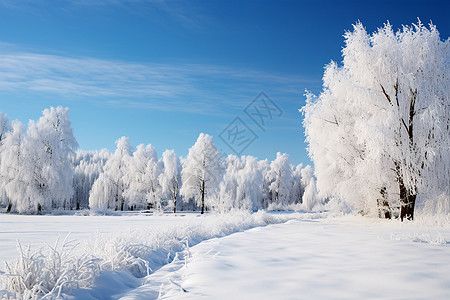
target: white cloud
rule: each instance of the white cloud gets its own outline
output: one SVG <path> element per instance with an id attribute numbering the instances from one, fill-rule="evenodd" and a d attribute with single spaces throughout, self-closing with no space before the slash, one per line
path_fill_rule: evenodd
<path id="1" fill-rule="evenodd" d="M 221 111 L 225 107 L 234 106 L 239 109 L 243 107 L 261 90 L 291 91 L 295 89 L 302 89 L 302 82 L 309 82 L 297 77 L 270 74 L 251 70 L 233 69 L 227 67 L 201 64 L 182 64 L 178 63 L 164 64 L 147 64 L 91 58 L 82 58 L 11 51 L 10 47 L 0 47 L 4 51 L 0 52 L 0 91 L 8 94 L 17 95 L 26 93 L 43 97 L 47 95 L 56 96 L 79 100 L 97 101 L 104 103 L 113 100 L 124 106 L 156 109 L 163 110 L 184 110 L 202 113 L 212 113 Z"/>

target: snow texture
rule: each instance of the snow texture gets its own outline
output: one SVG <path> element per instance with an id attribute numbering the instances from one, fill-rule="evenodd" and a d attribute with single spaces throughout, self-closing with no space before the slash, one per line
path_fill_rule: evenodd
<path id="1" fill-rule="evenodd" d="M 399 225 L 393 222 L 381 222 L 377 220 L 353 217 L 325 220 L 293 220 L 283 224 L 278 224 L 237 233 L 221 238 L 211 239 L 184 251 L 180 258 L 147 277 L 143 285 L 122 295 L 121 299 L 315 299 L 448 299 L 450 295 L 450 247 L 450 228 L 421 228 L 414 224 Z"/>
<path id="2" fill-rule="evenodd" d="M 31 216 L 3 215 L 0 256 L 7 260 L 11 270 L 1 276 L 3 299 L 34 298 L 56 299 L 59 295 L 65 299 L 269 299 L 358 299 L 377 298 L 400 299 L 447 299 L 450 295 L 450 281 L 448 277 L 450 270 L 450 223 L 448 219 L 435 220 L 439 225 L 431 224 L 429 218 L 417 217 L 415 222 L 400 222 L 352 216 L 324 218 L 324 213 L 269 214 L 260 212 L 252 215 L 240 212 L 232 214 L 185 214 L 147 215 L 132 213 L 120 216 Z M 21 241 L 23 254 L 15 264 L 16 237 Z M 65 236 L 72 231 L 66 242 L 55 243 L 55 234 Z M 34 245 L 27 255 L 28 244 Z M 26 285 L 17 285 L 21 279 Z"/>
<path id="3" fill-rule="evenodd" d="M 5 274 L 0 277 L 4 297 L 29 299 L 34 297 L 52 299 L 78 288 L 91 288 L 93 289 L 79 291 L 84 299 L 98 293 L 98 285 L 109 277 L 120 281 L 116 276 L 124 276 L 136 279 L 144 277 L 170 262 L 176 257 L 177 253 L 204 240 L 259 226 L 280 222 L 295 218 L 295 215 L 271 215 L 262 212 L 254 214 L 237 212 L 227 215 L 209 215 L 202 217 L 195 214 L 186 215 L 109 217 L 105 216 L 88 216 L 34 217 L 6 216 L 9 222 L 5 223 L 4 230 L 9 233 L 2 243 L 2 257 L 10 260 L 16 238 L 23 240 L 19 246 L 19 257 L 15 260 L 9 261 L 5 267 Z M 55 226 L 59 222 L 61 233 L 67 232 L 70 227 L 78 229 L 64 243 L 55 242 Z M 23 248 L 30 239 L 41 243 L 48 242 L 44 247 Z M 97 224 L 108 233 L 92 232 Z M 88 239 L 83 241 L 77 238 L 89 235 Z M 133 280 L 128 280 L 122 284 L 131 284 Z M 103 290 L 99 293 L 110 293 L 112 292 Z M 20 239 L 24 233 L 26 239 Z M 49 246 L 50 242 L 56 246 Z"/>

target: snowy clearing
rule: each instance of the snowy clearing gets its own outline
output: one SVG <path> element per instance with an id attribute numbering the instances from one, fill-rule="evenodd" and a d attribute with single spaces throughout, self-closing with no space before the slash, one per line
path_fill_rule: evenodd
<path id="1" fill-rule="evenodd" d="M 205 216 L 194 214 L 141 215 L 135 213 L 121 216 L 32 216 L 2 215 L 0 258 L 10 261 L 18 257 L 16 238 L 24 245 L 32 244 L 35 251 L 46 244 L 54 244 L 58 234 L 64 236 L 71 232 L 70 238 L 80 243 L 72 255 L 78 258 L 86 252 L 96 258 L 97 272 L 93 272 L 88 285 L 84 285 L 80 276 L 80 289 L 61 288 L 63 299 L 200 299 L 359 299 L 366 298 L 409 299 L 448 299 L 450 295 L 450 227 L 428 226 L 423 222 L 408 223 L 350 216 L 337 218 L 325 218 L 319 214 L 275 214 L 259 213 L 251 215 L 243 213 L 224 215 L 209 214 Z M 59 289 L 49 292 L 45 299 L 53 299 L 58 295 Z M 145 274 L 147 266 L 149 275 Z"/>
<path id="2" fill-rule="evenodd" d="M 203 242 L 184 253 L 184 259 L 175 261 L 147 277 L 144 285 L 123 295 L 121 299 L 208 299 L 405 299 L 450 299 L 450 228 L 441 228 L 421 227 L 413 223 L 407 224 L 354 217 L 314 220 L 307 221 L 293 220 L 283 224 L 270 225 L 262 228 L 256 228 Z"/>
<path id="3" fill-rule="evenodd" d="M 52 299 L 79 288 L 82 295 L 78 299 L 107 299 L 116 293 L 122 293 L 124 289 L 135 288 L 141 284 L 140 278 L 152 273 L 162 266 L 171 262 L 183 250 L 210 238 L 221 237 L 246 229 L 276 223 L 284 222 L 290 219 L 317 216 L 305 214 L 269 214 L 262 212 L 252 214 L 241 212 L 230 214 L 209 214 L 201 216 L 193 213 L 181 214 L 151 215 L 128 214 L 123 216 L 32 216 L 2 215 L 2 233 L 0 237 L 2 244 L 0 257 L 9 261 L 3 270 L 7 274 L 1 277 L 3 296 L 12 298 L 41 297 Z M 20 256 L 17 251 L 16 239 L 22 244 Z M 32 244 L 32 250 L 26 251 L 27 244 Z M 62 242 L 69 232 L 68 242 Z M 58 234 L 62 236 L 58 243 Z"/>

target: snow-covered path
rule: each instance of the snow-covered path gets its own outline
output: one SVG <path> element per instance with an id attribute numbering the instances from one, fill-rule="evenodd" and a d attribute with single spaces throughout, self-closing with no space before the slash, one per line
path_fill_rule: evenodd
<path id="1" fill-rule="evenodd" d="M 149 276 L 146 284 L 123 295 L 121 299 L 150 299 L 158 297 L 165 299 L 375 299 L 450 299 L 450 243 L 450 228 L 421 228 L 413 224 L 400 224 L 392 222 L 381 222 L 374 224 L 363 219 L 343 219 L 308 221 L 291 221 L 287 223 L 252 229 L 220 238 L 205 241 L 185 252 L 185 259 L 176 260 Z"/>

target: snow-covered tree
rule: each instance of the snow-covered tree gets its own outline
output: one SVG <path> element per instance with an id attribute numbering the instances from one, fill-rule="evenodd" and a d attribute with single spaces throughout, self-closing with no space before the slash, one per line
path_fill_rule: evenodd
<path id="1" fill-rule="evenodd" d="M 205 208 L 205 204 L 211 206 L 213 199 L 213 195 L 218 192 L 219 184 L 222 179 L 224 166 L 223 165 L 223 161 L 214 143 L 212 136 L 207 134 L 201 133 L 196 142 L 189 150 L 189 152 L 182 170 L 182 185 L 180 192 L 186 200 L 193 198 L 201 208 L 201 212 L 203 215 Z"/>
<path id="2" fill-rule="evenodd" d="M 6 113 L 0 112 L 0 146 L 2 145 L 7 133 L 11 130 L 11 126 L 10 121 Z"/>
<path id="3" fill-rule="evenodd" d="M 313 173 L 312 167 L 308 164 L 305 168 L 301 169 L 301 184 L 302 184 L 304 188 L 304 192 L 302 197 L 302 201 L 303 207 L 305 210 L 310 211 L 312 210 L 316 203 L 318 203 L 318 199 L 316 187 L 316 182 Z"/>
<path id="4" fill-rule="evenodd" d="M 150 145 L 145 146 L 141 143 L 137 148 L 130 160 L 129 168 L 128 172 L 125 176 L 127 183 L 127 188 L 124 194 L 130 208 L 147 208 L 149 205 L 161 210 L 161 188 L 158 181 L 158 177 L 162 170 L 162 163 L 158 162 L 157 153 L 154 147 Z"/>
<path id="5" fill-rule="evenodd" d="M 271 203 L 283 206 L 290 204 L 292 187 L 292 169 L 290 164 L 289 157 L 286 153 L 282 154 L 278 151 L 276 159 L 271 162 L 270 166 L 270 170 L 267 175 L 268 177 L 268 181 L 270 182 L 269 189 L 271 197 Z"/>
<path id="6" fill-rule="evenodd" d="M 258 170 L 262 175 L 263 179 L 262 192 L 262 199 L 260 204 L 260 208 L 267 209 L 269 205 L 271 202 L 271 195 L 270 188 L 269 188 L 271 183 L 269 179 L 270 166 L 269 162 L 267 159 L 263 160 L 258 161 L 257 166 Z"/>
<path id="7" fill-rule="evenodd" d="M 263 195 L 263 176 L 261 171 L 258 167 L 258 162 L 256 158 L 251 156 L 244 156 L 240 159 L 233 155 L 229 155 L 226 160 L 227 166 L 222 182 L 220 184 L 220 193 L 219 191 L 220 206 L 224 211 L 231 208 L 249 210 L 258 210 L 261 206 Z"/>
<path id="8" fill-rule="evenodd" d="M 305 115 L 304 124 L 311 157 L 314 162 L 319 192 L 324 196 L 337 197 L 349 203 L 365 214 L 380 214 L 389 218 L 393 214 L 399 214 L 401 218 L 413 219 L 417 196 L 440 192 L 450 185 L 449 175 L 450 155 L 449 147 L 450 141 L 449 101 L 450 97 L 450 40 L 442 41 L 435 26 L 426 27 L 419 22 L 395 32 L 389 22 L 372 34 L 368 34 L 361 23 L 354 25 L 354 30 L 345 34 L 345 43 L 342 67 L 333 62 L 327 66 L 324 76 L 324 91 L 317 97 L 307 92 L 307 105 L 302 109 Z"/>
<path id="9" fill-rule="evenodd" d="M 128 137 L 122 137 L 116 141 L 117 145 L 116 150 L 110 157 L 104 166 L 104 170 L 93 184 L 89 199 L 89 205 L 91 209 L 101 211 L 108 209 L 119 210 L 125 210 L 125 200 L 124 193 L 128 187 L 125 177 L 129 169 L 129 163 L 132 151 Z"/>
<path id="10" fill-rule="evenodd" d="M 302 198 L 304 193 L 304 189 L 305 187 L 302 183 L 302 174 L 301 172 L 303 168 L 303 164 L 300 163 L 299 165 L 292 169 L 292 188 L 290 197 L 291 199 L 291 203 L 296 204 L 302 203 Z"/>
<path id="11" fill-rule="evenodd" d="M 226 169 L 225 169 L 223 177 L 219 185 L 219 193 L 215 203 L 216 209 L 222 212 L 230 209 L 234 207 L 237 199 L 237 191 L 238 187 L 237 176 L 238 171 L 242 168 L 241 162 L 237 156 L 233 155 L 229 155 L 225 160 Z"/>
<path id="12" fill-rule="evenodd" d="M 18 121 L 13 121 L 12 126 L 12 131 L 6 133 L 1 148 L 1 157 L 0 171 L 2 183 L 2 199 L 7 208 L 8 213 L 12 210 L 22 212 L 27 212 L 29 205 L 26 193 L 27 182 L 24 182 L 25 177 L 26 167 L 22 153 L 23 149 L 23 142 L 25 134 L 25 127 Z"/>
<path id="13" fill-rule="evenodd" d="M 3 150 L 2 146 L 6 137 L 6 134 L 11 130 L 11 126 L 10 121 L 8 117 L 5 113 L 1 112 L 0 113 L 0 168 L 1 170 L 2 156 L 2 150 Z M 1 171 L 0 174 L 0 206 L 3 206 L 8 205 L 9 201 L 8 202 L 4 188 L 5 183 Z"/>
<path id="14" fill-rule="evenodd" d="M 159 177 L 163 170 L 163 162 L 160 158 L 160 160 L 150 160 L 147 166 L 146 175 L 146 185 L 149 189 L 147 196 L 147 203 L 152 207 L 159 211 L 163 211 L 162 192 L 162 188 L 159 182 Z"/>
<path id="15" fill-rule="evenodd" d="M 36 122 L 30 120 L 26 136 L 23 135 L 23 126 L 15 121 L 13 125 L 13 131 L 5 140 L 5 156 L 9 157 L 3 161 L 5 165 L 3 170 L 8 174 L 8 182 L 5 186 L 6 193 L 12 204 L 12 209 L 22 213 L 34 213 L 55 208 L 67 208 L 73 192 L 73 170 L 70 157 L 78 146 L 73 134 L 70 121 L 68 108 L 52 107 L 43 111 L 43 116 Z"/>
<path id="16" fill-rule="evenodd" d="M 89 207 L 89 194 L 94 183 L 102 172 L 105 164 L 111 154 L 105 149 L 98 151 L 89 151 L 77 150 L 73 163 L 74 171 L 74 176 L 73 180 L 74 192 L 71 202 L 71 208 L 77 209 Z"/>
<path id="17" fill-rule="evenodd" d="M 163 173 L 160 174 L 158 178 L 162 191 L 162 197 L 170 201 L 170 203 L 173 207 L 173 212 L 175 213 L 177 209 L 177 201 L 179 198 L 179 192 L 181 185 L 181 165 L 179 157 L 176 154 L 174 150 L 167 150 L 162 154 L 163 169 Z"/>

